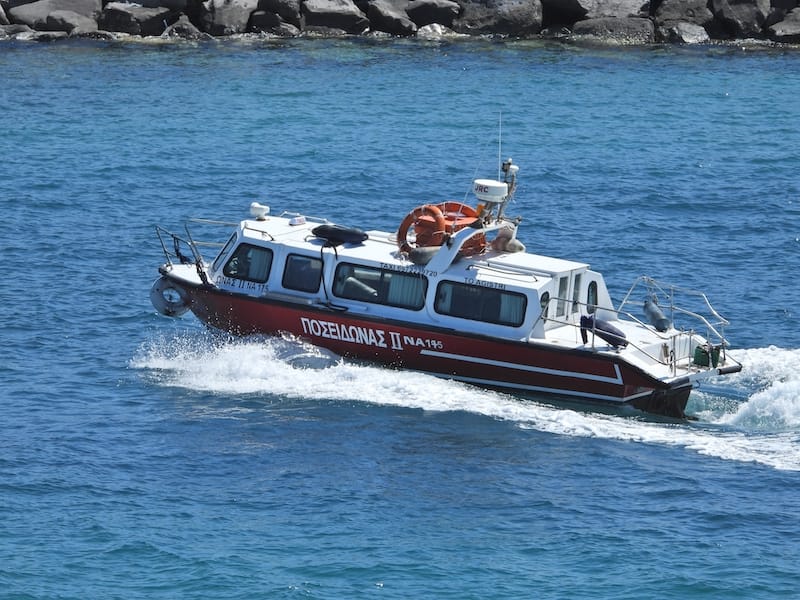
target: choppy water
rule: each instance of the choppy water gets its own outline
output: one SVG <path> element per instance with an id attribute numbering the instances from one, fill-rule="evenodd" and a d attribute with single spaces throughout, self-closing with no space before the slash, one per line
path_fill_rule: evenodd
<path id="1" fill-rule="evenodd" d="M 196 598 L 499 597 L 586 598 L 794 597 L 800 583 L 800 338 L 796 322 L 800 240 L 800 53 L 756 48 L 719 47 L 604 50 L 522 42 L 305 41 L 199 45 L 1 44 L 0 249 L 6 269 L 0 289 L 2 416 L 0 420 L 0 598 Z M 617 300 L 639 273 L 703 288 L 732 324 L 727 331 L 746 370 L 693 393 L 689 405 L 701 420 L 679 424 L 526 400 L 412 374 L 342 363 L 329 355 L 284 339 L 220 341 L 189 318 L 166 320 L 151 308 L 147 292 L 162 258 L 152 226 L 178 227 L 190 215 L 238 220 L 252 200 L 364 227 L 393 229 L 411 205 L 465 195 L 473 177 L 494 175 L 501 114 L 503 152 L 521 166 L 521 184 L 511 212 L 525 216 L 521 238 L 534 251 L 587 261 L 604 273 Z"/>

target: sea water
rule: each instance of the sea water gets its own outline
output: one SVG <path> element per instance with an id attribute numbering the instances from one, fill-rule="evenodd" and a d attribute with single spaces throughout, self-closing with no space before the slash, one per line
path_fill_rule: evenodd
<path id="1" fill-rule="evenodd" d="M 208 44 L 61 43 L 0 45 L 0 247 L 4 271 L 0 288 L 0 395 L 0 598 L 794 598 L 800 588 L 800 346 L 797 318 L 800 238 L 800 52 L 752 46 L 588 48 L 527 42 L 358 40 L 232 41 Z M 348 363 L 311 346 L 284 339 L 221 340 L 190 317 L 164 319 L 149 304 L 149 290 L 163 256 L 153 228 L 157 224 L 179 231 L 188 216 L 238 221 L 254 201 L 367 229 L 393 230 L 414 205 L 451 199 L 469 201 L 472 178 L 497 176 L 498 159 L 510 157 L 520 166 L 520 187 L 508 214 L 523 217 L 519 236 L 531 251 L 585 261 L 604 273 L 616 302 L 639 274 L 702 289 L 731 324 L 725 329 L 744 371 L 694 390 L 688 406 L 699 420 L 685 423 L 491 392 L 418 374 Z"/>

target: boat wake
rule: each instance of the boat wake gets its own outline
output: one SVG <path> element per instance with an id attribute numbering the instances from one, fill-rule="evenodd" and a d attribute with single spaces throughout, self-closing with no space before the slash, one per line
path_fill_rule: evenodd
<path id="1" fill-rule="evenodd" d="M 635 418 L 553 406 L 547 403 L 510 396 L 420 374 L 349 363 L 319 348 L 290 339 L 268 338 L 220 342 L 207 336 L 188 335 L 154 340 L 142 346 L 130 365 L 145 372 L 156 384 L 227 395 L 249 395 L 296 400 L 361 402 L 433 411 L 464 411 L 514 423 L 522 429 L 567 436 L 591 437 L 679 447 L 721 459 L 756 463 L 782 470 L 800 470 L 800 349 L 788 350 L 775 347 L 734 351 L 735 357 L 744 363 L 744 372 L 725 379 L 724 386 L 709 385 L 692 394 L 689 407 L 699 418 L 698 422 L 682 423 L 657 421 L 632 410 Z"/>

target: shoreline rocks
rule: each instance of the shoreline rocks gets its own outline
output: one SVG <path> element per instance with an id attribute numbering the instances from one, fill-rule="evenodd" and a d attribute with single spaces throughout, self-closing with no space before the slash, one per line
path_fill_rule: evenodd
<path id="1" fill-rule="evenodd" d="M 256 34 L 279 37 L 316 36 L 384 35 L 403 37 L 496 36 L 524 39 L 541 38 L 576 43 L 598 43 L 620 45 L 644 45 L 656 43 L 703 44 L 718 41 L 749 39 L 788 44 L 800 44 L 800 0 L 139 0 L 135 2 L 112 0 L 0 0 L 0 39 L 50 41 L 78 37 L 114 39 L 121 35 L 205 40 L 241 34 Z"/>

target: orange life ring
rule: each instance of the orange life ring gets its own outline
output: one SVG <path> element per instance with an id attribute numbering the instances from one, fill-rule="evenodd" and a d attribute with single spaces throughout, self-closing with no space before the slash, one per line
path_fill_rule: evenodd
<path id="1" fill-rule="evenodd" d="M 453 233 L 464 227 L 472 224 L 479 214 L 475 209 L 468 205 L 455 201 L 448 201 L 436 205 L 440 209 L 445 217 L 448 233 Z"/>
<path id="2" fill-rule="evenodd" d="M 417 246 L 435 246 L 443 244 L 447 226 L 446 221 L 441 209 L 437 206 L 428 204 L 416 208 L 405 217 L 398 230 L 397 237 L 397 243 L 401 251 L 407 253 L 411 251 L 412 247 L 407 241 L 408 230 L 414 225 Z"/>
<path id="3" fill-rule="evenodd" d="M 445 216 L 447 227 L 447 234 L 452 234 L 466 227 L 472 226 L 475 221 L 480 216 L 478 211 L 470 206 L 456 201 L 447 201 L 437 205 L 442 211 Z M 466 241 L 461 248 L 459 254 L 463 256 L 470 256 L 483 253 L 487 245 L 486 239 L 484 234 L 477 234 Z"/>

